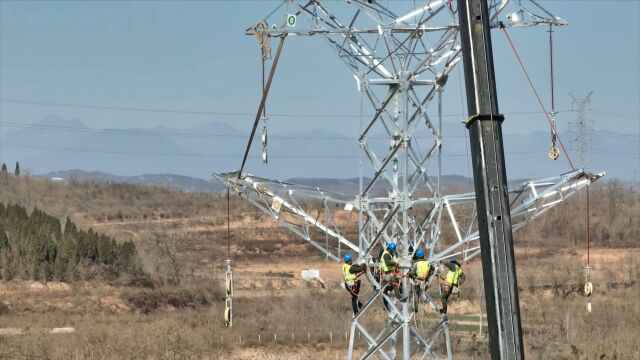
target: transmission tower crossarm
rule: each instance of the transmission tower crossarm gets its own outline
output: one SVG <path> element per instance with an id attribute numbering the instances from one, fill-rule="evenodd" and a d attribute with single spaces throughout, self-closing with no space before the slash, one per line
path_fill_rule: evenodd
<path id="1" fill-rule="evenodd" d="M 512 234 L 501 125 L 504 116 L 499 114 L 493 62 L 488 5 L 487 0 L 458 0 L 458 9 L 468 107 L 468 113 L 473 115 L 466 125 L 469 130 L 475 188 L 486 303 L 491 355 L 494 360 L 523 359 L 524 356 Z"/>

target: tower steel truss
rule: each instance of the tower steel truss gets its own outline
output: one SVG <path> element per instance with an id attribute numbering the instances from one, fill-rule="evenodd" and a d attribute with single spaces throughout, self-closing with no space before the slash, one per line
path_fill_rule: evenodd
<path id="1" fill-rule="evenodd" d="M 361 0 L 347 0 L 340 2 L 285 0 L 264 20 L 269 37 L 298 36 L 321 36 L 339 58 L 352 70 L 358 89 L 373 107 L 373 114 L 361 130 L 357 141 L 370 167 L 370 177 L 363 178 L 359 195 L 347 195 L 236 172 L 214 175 L 221 181 L 304 240 L 334 260 L 339 260 L 342 251 L 350 251 L 372 267 L 377 267 L 379 249 L 392 241 L 398 244 L 399 259 L 404 302 L 398 302 L 381 290 L 385 285 L 369 272 L 365 275 L 373 291 L 363 300 L 364 306 L 351 322 L 348 358 L 372 358 L 393 359 L 400 355 L 402 359 L 452 357 L 448 318 L 434 311 L 439 318 L 430 328 L 417 327 L 414 312 L 410 307 L 412 294 L 408 274 L 414 249 L 427 246 L 430 264 L 437 264 L 441 259 L 457 255 L 467 260 L 480 253 L 474 193 L 443 195 L 440 188 L 442 145 L 442 99 L 448 76 L 462 58 L 455 2 L 446 0 L 389 2 Z M 527 182 L 509 192 L 511 207 L 512 227 L 515 231 L 603 175 L 577 170 L 552 178 Z M 532 1 L 489 1 L 490 26 L 497 27 L 499 19 L 503 19 L 502 26 L 515 27 L 562 25 L 567 23 Z M 369 142 L 371 135 L 381 133 L 388 137 L 388 146 L 382 150 Z M 358 234 L 346 233 L 344 220 L 357 212 Z M 372 310 L 383 297 L 389 305 L 387 315 L 381 317 Z M 427 308 L 438 309 L 427 292 L 420 300 Z M 435 103 L 436 111 L 428 110 Z"/>

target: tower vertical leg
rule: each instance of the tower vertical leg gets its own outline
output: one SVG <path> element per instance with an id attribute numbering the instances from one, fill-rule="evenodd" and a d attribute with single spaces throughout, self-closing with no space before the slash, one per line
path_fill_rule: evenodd
<path id="1" fill-rule="evenodd" d="M 411 267 L 411 254 L 409 251 L 410 242 L 409 235 L 409 206 L 403 203 L 402 224 L 402 254 L 406 262 L 401 270 L 403 276 L 402 281 L 402 294 L 403 298 L 402 309 L 403 333 L 403 359 L 410 359 L 411 353 L 410 314 L 409 306 L 410 288 L 409 279 L 407 276 Z M 402 179 L 402 190 L 399 201 L 403 202 L 411 196 L 408 184 L 409 168 L 409 148 L 408 144 L 409 136 L 409 95 L 407 91 L 400 92 L 403 102 L 402 110 L 403 136 L 404 137 L 403 152 L 404 159 Z"/>
<path id="2" fill-rule="evenodd" d="M 351 328 L 350 326 L 349 345 L 347 357 L 347 360 L 352 360 L 353 358 L 353 350 L 355 338 L 356 322 L 357 320 L 354 318 L 352 321 Z"/>

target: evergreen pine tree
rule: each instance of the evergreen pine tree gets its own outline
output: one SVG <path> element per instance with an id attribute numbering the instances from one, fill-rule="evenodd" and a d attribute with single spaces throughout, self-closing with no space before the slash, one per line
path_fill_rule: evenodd
<path id="1" fill-rule="evenodd" d="M 78 232 L 77 228 L 73 222 L 72 223 L 69 217 L 67 217 L 66 220 L 64 228 L 64 232 L 63 236 L 66 238 L 70 239 L 75 242 L 77 238 Z"/>
<path id="2" fill-rule="evenodd" d="M 5 229 L 2 223 L 0 221 L 0 253 L 4 252 L 8 247 L 8 237 L 7 237 Z"/>
<path id="3" fill-rule="evenodd" d="M 3 173 L 7 173 L 7 167 L 5 163 L 3 163 L 2 166 L 1 170 Z"/>
<path id="4" fill-rule="evenodd" d="M 17 176 L 21 175 L 20 174 L 20 169 L 19 162 L 16 162 L 16 165 L 14 173 Z"/>
<path id="5" fill-rule="evenodd" d="M 3 280 L 8 281 L 12 279 L 11 259 L 12 257 L 10 253 L 11 251 L 8 238 L 7 233 L 2 223 L 0 221 L 0 267 L 2 270 L 0 276 Z"/>
<path id="6" fill-rule="evenodd" d="M 135 245 L 130 240 L 119 245 L 114 239 L 91 230 L 78 230 L 68 217 L 62 230 L 60 220 L 35 207 L 30 215 L 24 207 L 17 205 L 5 205 L 0 202 L 0 278 L 5 280 L 20 279 L 31 279 L 41 281 L 57 280 L 72 281 L 80 276 L 94 273 L 83 273 L 84 269 L 97 265 L 106 265 L 104 275 L 116 276 L 123 272 L 136 276 L 145 276 L 139 264 Z"/>

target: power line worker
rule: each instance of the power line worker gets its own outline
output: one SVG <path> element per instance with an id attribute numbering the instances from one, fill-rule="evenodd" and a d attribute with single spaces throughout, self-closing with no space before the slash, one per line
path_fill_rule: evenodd
<path id="1" fill-rule="evenodd" d="M 396 298 L 402 300 L 402 298 L 399 286 L 399 282 L 397 276 L 398 264 L 396 256 L 396 252 L 397 248 L 395 243 L 389 243 L 383 252 L 380 258 L 380 266 L 382 282 L 384 287 L 383 292 L 386 295 L 393 290 Z M 383 302 L 386 309 L 389 310 L 387 300 L 383 298 Z"/>
<path id="2" fill-rule="evenodd" d="M 447 305 L 448 299 L 455 290 L 459 297 L 458 287 L 464 283 L 466 276 L 463 271 L 460 263 L 453 257 L 449 262 L 444 264 L 448 269 L 445 280 L 440 285 L 440 296 L 442 304 L 442 309 L 439 311 L 443 314 L 447 314 Z"/>
<path id="3" fill-rule="evenodd" d="M 429 284 L 429 280 L 434 271 L 434 269 L 425 258 L 425 253 L 422 249 L 418 249 L 414 255 L 414 260 L 409 274 L 414 280 L 414 311 L 417 311 L 422 293 L 428 289 Z"/>
<path id="4" fill-rule="evenodd" d="M 359 292 L 360 290 L 361 280 L 357 279 L 359 275 L 366 271 L 366 264 L 352 264 L 352 256 L 350 253 L 346 253 L 343 258 L 344 262 L 342 269 L 343 276 L 345 289 L 350 293 L 351 297 L 352 306 L 354 317 L 359 311 L 363 305 L 358 299 Z"/>

